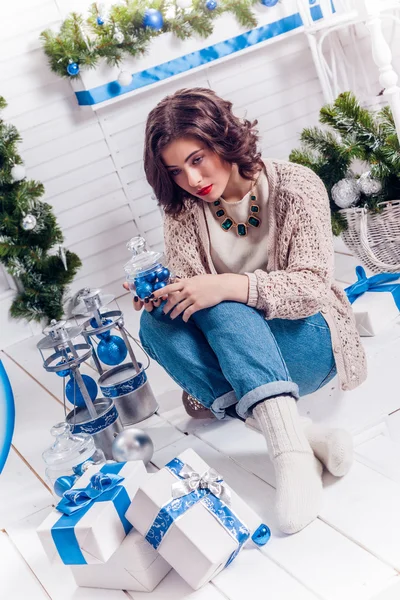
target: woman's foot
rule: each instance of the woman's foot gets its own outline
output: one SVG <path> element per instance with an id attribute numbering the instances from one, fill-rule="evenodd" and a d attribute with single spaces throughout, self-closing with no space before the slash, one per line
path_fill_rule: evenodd
<path id="1" fill-rule="evenodd" d="M 187 393 L 188 392 L 183 391 L 182 395 L 182 399 L 183 405 L 188 415 L 195 419 L 201 419 L 214 418 L 214 414 L 210 410 L 205 407 L 197 400 L 192 396 Z"/>
<path id="2" fill-rule="evenodd" d="M 336 428 L 330 428 L 315 424 L 308 418 L 301 417 L 300 419 L 307 439 L 315 455 L 332 475 L 339 477 L 346 475 L 350 469 L 353 462 L 353 457 L 354 453 L 353 446 L 353 438 L 347 431 Z M 246 426 L 261 431 L 255 418 L 249 417 L 246 421 Z"/>
<path id="3" fill-rule="evenodd" d="M 292 396 L 278 396 L 259 403 L 254 409 L 253 413 L 267 442 L 268 452 L 274 466 L 276 477 L 276 514 L 279 528 L 285 533 L 289 534 L 296 533 L 315 520 L 322 505 L 322 465 L 314 455 L 313 451 L 306 437 L 297 411 L 296 402 Z"/>

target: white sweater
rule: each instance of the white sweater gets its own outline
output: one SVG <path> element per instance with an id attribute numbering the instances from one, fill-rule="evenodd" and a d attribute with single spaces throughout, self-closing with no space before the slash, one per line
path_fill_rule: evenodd
<path id="1" fill-rule="evenodd" d="M 230 273 L 243 274 L 247 272 L 253 273 L 257 269 L 267 270 L 267 239 L 269 228 L 267 217 L 267 207 L 269 192 L 268 180 L 265 172 L 261 171 L 254 188 L 239 201 L 231 203 L 221 199 L 221 205 L 216 207 L 211 203 L 204 203 L 206 220 L 210 242 L 211 257 L 217 273 Z M 255 203 L 259 205 L 261 211 L 256 215 L 261 221 L 260 227 L 256 228 L 248 225 L 248 232 L 246 237 L 237 236 L 236 228 L 232 228 L 228 231 L 224 231 L 221 226 L 224 218 L 228 216 L 238 223 L 246 223 L 250 213 L 251 195 L 256 195 Z M 226 215 L 218 220 L 214 213 L 221 208 L 225 210 Z"/>

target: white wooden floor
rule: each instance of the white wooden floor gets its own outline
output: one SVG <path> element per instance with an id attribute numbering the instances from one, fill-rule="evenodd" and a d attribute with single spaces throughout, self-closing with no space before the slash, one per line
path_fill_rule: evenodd
<path id="1" fill-rule="evenodd" d="M 172 571 L 152 594 L 77 588 L 66 566 L 50 566 L 34 531 L 51 509 L 52 498 L 45 483 L 41 453 L 51 442 L 50 427 L 63 418 L 61 379 L 44 371 L 36 345 L 40 336 L 9 346 L 1 355 L 12 383 L 16 404 L 16 425 L 12 449 L 0 481 L 0 597 L 9 600 L 120 600 L 148 598 L 152 600 L 242 600 L 246 598 L 280 600 L 394 600 L 400 598 L 400 439 L 400 395 L 399 391 L 400 327 L 397 323 L 392 329 L 378 338 L 365 340 L 370 370 L 368 381 L 354 392 L 344 394 L 338 391 L 335 381 L 319 394 L 301 399 L 299 409 L 316 420 L 347 427 L 356 434 L 356 461 L 349 475 L 341 480 L 325 475 L 324 505 L 318 519 L 299 534 L 285 537 L 277 531 L 274 519 L 274 478 L 261 435 L 235 420 L 215 421 L 194 421 L 182 410 L 179 389 L 155 363 L 150 366 L 149 378 L 160 404 L 160 412 L 144 423 L 155 444 L 154 465 L 160 467 L 186 447 L 192 447 L 211 465 L 223 474 L 228 483 L 254 508 L 271 528 L 273 537 L 263 549 L 243 551 L 230 567 L 202 589 L 194 592 Z M 126 296 L 119 301 L 130 331 L 137 333 L 138 316 L 130 307 L 130 297 Z"/>

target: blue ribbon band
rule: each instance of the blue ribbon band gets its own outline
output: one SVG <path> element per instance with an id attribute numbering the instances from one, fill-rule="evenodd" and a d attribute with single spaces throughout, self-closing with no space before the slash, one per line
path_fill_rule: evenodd
<path id="1" fill-rule="evenodd" d="M 125 487 L 118 484 L 124 479 L 117 476 L 125 463 L 105 464 L 97 475 L 104 474 L 110 476 L 111 486 L 103 491 L 97 489 L 92 483 L 82 490 L 69 490 L 65 493 L 63 498 L 57 506 L 57 509 L 67 512 L 52 526 L 51 534 L 58 552 L 64 564 L 71 565 L 80 565 L 87 564 L 75 534 L 75 527 L 83 517 L 90 509 L 93 504 L 99 502 L 112 502 L 124 528 L 126 535 L 133 527 L 124 516 L 131 502 Z M 104 485 L 104 479 L 100 478 Z M 116 475 L 119 481 L 116 482 Z"/>
<path id="2" fill-rule="evenodd" d="M 131 85 L 121 87 L 117 80 L 87 90 L 75 92 L 79 105 L 95 105 L 164 80 L 214 61 L 256 45 L 273 38 L 300 28 L 303 24 L 300 14 L 296 13 L 291 15 L 218 43 L 133 74 Z M 323 16 L 320 6 L 311 6 L 311 15 L 314 21 L 320 20 Z"/>
<path id="3" fill-rule="evenodd" d="M 164 537 L 177 518 L 185 514 L 187 510 L 196 503 L 201 502 L 235 540 L 237 543 L 237 547 L 227 561 L 226 566 L 230 564 L 240 551 L 245 542 L 249 539 L 250 533 L 248 529 L 222 500 L 213 495 L 208 489 L 197 489 L 182 497 L 172 500 L 162 507 L 146 535 L 146 539 L 157 551 Z M 184 465 L 177 457 L 165 466 L 172 474 L 181 479 L 180 473 Z"/>
<path id="4" fill-rule="evenodd" d="M 388 273 L 378 274 L 368 278 L 367 277 L 364 269 L 361 265 L 356 267 L 357 282 L 348 287 L 344 290 L 351 304 L 366 292 L 388 292 L 392 294 L 397 307 L 400 312 L 400 283 L 390 285 L 390 282 L 396 281 L 400 279 L 400 273 Z"/>

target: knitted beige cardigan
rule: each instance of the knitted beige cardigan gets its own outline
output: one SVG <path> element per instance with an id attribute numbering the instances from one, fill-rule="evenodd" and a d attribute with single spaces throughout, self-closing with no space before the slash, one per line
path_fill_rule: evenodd
<path id="1" fill-rule="evenodd" d="M 344 292 L 333 280 L 334 258 L 329 202 L 326 190 L 321 180 L 310 170 L 302 166 L 282 161 L 264 161 L 270 194 L 267 207 L 270 230 L 266 246 L 268 272 L 257 270 L 249 276 L 249 295 L 248 304 L 263 311 L 266 319 L 301 319 L 321 311 L 330 329 L 333 349 L 340 383 L 343 390 L 353 389 L 365 380 L 367 372 L 365 356 L 351 307 Z M 216 274 L 210 254 L 210 242 L 207 229 L 203 203 L 188 201 L 183 212 L 178 217 L 164 216 L 165 251 L 169 267 L 178 275 L 185 278 L 203 274 Z"/>

